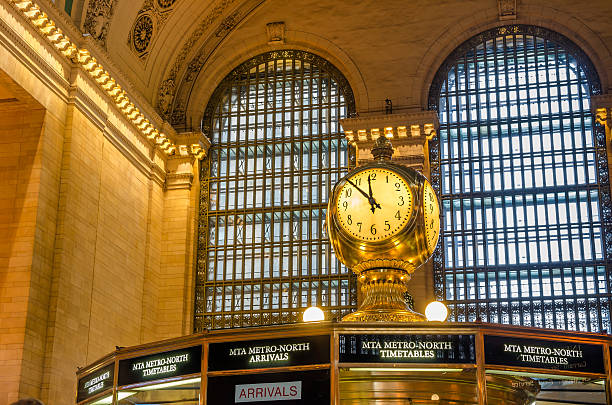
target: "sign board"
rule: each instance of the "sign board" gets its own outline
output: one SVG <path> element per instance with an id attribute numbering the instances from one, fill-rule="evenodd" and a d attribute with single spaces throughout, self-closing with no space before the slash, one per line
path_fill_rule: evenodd
<path id="1" fill-rule="evenodd" d="M 244 404 L 253 403 L 257 405 L 271 404 L 276 405 L 295 405 L 330 404 L 330 370 L 311 370 L 277 373 L 269 373 L 227 376 L 208 376 L 207 404 Z"/>
<path id="2" fill-rule="evenodd" d="M 90 398 L 108 389 L 112 388 L 114 375 L 114 362 L 104 367 L 86 375 L 78 380 L 77 402 L 80 402 Z"/>
<path id="3" fill-rule="evenodd" d="M 256 340 L 216 343 L 210 343 L 209 348 L 208 371 L 219 371 L 277 367 L 320 364 L 330 364 L 330 335 L 319 335 L 291 338 Z"/>
<path id="4" fill-rule="evenodd" d="M 604 373 L 603 350 L 601 345 L 566 342 L 540 339 L 518 338 L 507 336 L 486 336 L 484 338 L 485 364 L 560 370 L 594 373 Z"/>
<path id="5" fill-rule="evenodd" d="M 475 363 L 475 335 L 412 335 L 380 334 L 375 335 L 353 334 L 341 334 L 339 338 L 339 362 L 344 363 L 440 363 L 471 364 Z"/>
<path id="6" fill-rule="evenodd" d="M 202 346 L 195 346 L 186 348 L 123 360 L 119 361 L 118 380 L 118 385 L 120 386 L 145 382 L 165 378 L 198 373 L 201 371 L 202 353 Z"/>

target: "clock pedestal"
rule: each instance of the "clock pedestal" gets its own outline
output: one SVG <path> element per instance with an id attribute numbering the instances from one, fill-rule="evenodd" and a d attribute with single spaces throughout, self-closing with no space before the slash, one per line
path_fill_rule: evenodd
<path id="1" fill-rule="evenodd" d="M 372 269 L 362 272 L 359 278 L 363 299 L 360 306 L 356 312 L 346 315 L 341 321 L 356 322 L 418 322 L 426 320 L 425 316 L 414 311 L 409 308 L 404 300 L 404 296 L 407 290 L 407 283 L 410 279 L 410 274 L 403 270 L 388 268 L 381 268 L 379 269 Z"/>

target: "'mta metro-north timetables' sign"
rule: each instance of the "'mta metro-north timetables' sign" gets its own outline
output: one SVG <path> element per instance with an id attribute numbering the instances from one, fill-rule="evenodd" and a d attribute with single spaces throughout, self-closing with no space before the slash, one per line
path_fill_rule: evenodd
<path id="1" fill-rule="evenodd" d="M 209 350 L 208 371 L 218 371 L 278 367 L 302 365 L 323 364 L 330 363 L 330 336 L 326 335 L 302 337 L 217 343 L 210 343 Z"/>
<path id="2" fill-rule="evenodd" d="M 90 398 L 108 389 L 112 388 L 113 384 L 114 370 L 114 362 L 106 366 L 79 379 L 78 382 L 77 403 Z"/>
<path id="3" fill-rule="evenodd" d="M 475 363 L 475 335 L 402 335 L 382 334 L 378 335 L 342 334 L 339 338 L 339 361 L 347 363 L 384 363 L 388 362 L 397 363 L 445 363 L 466 364 Z"/>
<path id="4" fill-rule="evenodd" d="M 485 364 L 561 370 L 595 373 L 604 373 L 603 350 L 601 345 L 525 338 L 517 338 L 505 336 L 484 336 Z"/>
<path id="5" fill-rule="evenodd" d="M 161 353 L 123 360 L 119 361 L 118 382 L 119 386 L 144 382 L 165 378 L 198 373 L 201 371 L 202 354 L 202 346 L 195 346 Z"/>

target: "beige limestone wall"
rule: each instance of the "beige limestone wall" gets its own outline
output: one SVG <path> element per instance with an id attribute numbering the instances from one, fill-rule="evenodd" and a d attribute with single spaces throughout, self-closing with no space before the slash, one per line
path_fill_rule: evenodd
<path id="1" fill-rule="evenodd" d="M 9 103 L 0 107 L 0 403 L 7 403 L 15 398 L 21 384 L 29 385 L 36 382 L 38 375 L 29 372 L 28 353 L 24 350 L 26 345 L 26 329 L 30 297 L 30 285 L 39 281 L 33 278 L 32 267 L 36 229 L 36 217 L 40 187 L 41 165 L 40 143 L 43 124 L 44 111 L 39 105 L 37 109 L 12 108 Z"/>
<path id="2" fill-rule="evenodd" d="M 15 17 L 6 4 L 0 4 L 0 100 L 16 96 L 20 110 L 6 110 L 8 103 L 0 103 L 0 248 L 0 404 L 7 404 L 21 397 L 38 397 L 48 405 L 74 403 L 76 369 L 121 346 L 133 345 L 182 334 L 190 322 L 184 322 L 184 311 L 167 318 L 163 335 L 158 326 L 161 318 L 159 302 L 161 281 L 163 212 L 166 201 L 164 183 L 166 158 L 117 112 L 113 104 L 95 84 L 42 41 L 27 24 Z M 167 282 L 163 294 L 172 298 L 176 283 Z M 180 285 L 179 292 L 184 299 L 191 300 L 184 292 L 193 286 Z M 193 199 L 189 190 L 185 209 L 193 209 Z"/>

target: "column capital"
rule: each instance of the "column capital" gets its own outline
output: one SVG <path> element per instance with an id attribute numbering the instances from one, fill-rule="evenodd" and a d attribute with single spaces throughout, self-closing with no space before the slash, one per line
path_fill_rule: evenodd
<path id="1" fill-rule="evenodd" d="M 612 94 L 603 94 L 601 95 L 592 96 L 591 101 L 591 110 L 595 116 L 595 121 L 600 124 L 605 125 L 609 130 L 612 126 Z"/>
<path id="2" fill-rule="evenodd" d="M 171 139 L 176 146 L 176 150 L 175 157 L 183 157 L 192 156 L 197 159 L 201 159 L 205 157 L 211 144 L 210 140 L 206 136 L 203 132 L 198 130 L 199 131 L 193 131 L 170 134 Z"/>
<path id="3" fill-rule="evenodd" d="M 200 131 L 192 131 L 190 132 L 177 133 L 172 135 L 173 141 L 177 145 L 176 153 L 168 157 L 167 161 L 166 190 L 191 189 L 194 177 L 197 175 L 198 166 L 198 161 L 206 155 L 210 146 L 210 142 L 206 136 Z"/>
<path id="4" fill-rule="evenodd" d="M 426 141 L 434 136 L 439 126 L 438 117 L 436 111 L 418 111 L 412 112 L 378 115 L 372 115 L 354 118 L 348 118 L 340 120 L 343 129 L 348 142 L 356 148 L 357 166 L 373 159 L 370 150 L 378 136 L 385 136 L 390 139 L 395 150 L 393 161 L 422 171 L 424 163 L 424 148 Z"/>

